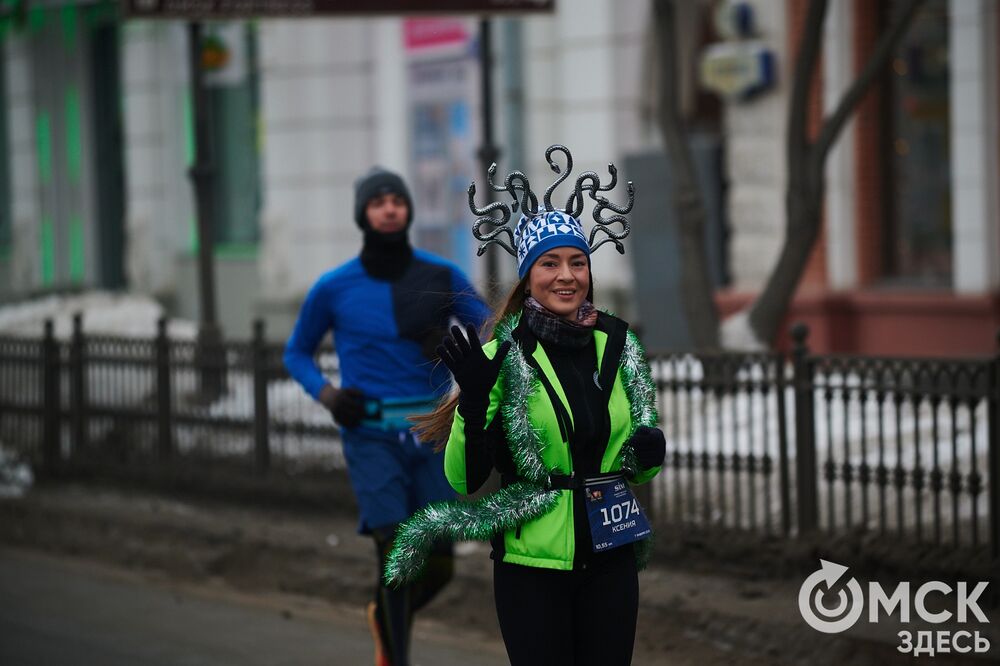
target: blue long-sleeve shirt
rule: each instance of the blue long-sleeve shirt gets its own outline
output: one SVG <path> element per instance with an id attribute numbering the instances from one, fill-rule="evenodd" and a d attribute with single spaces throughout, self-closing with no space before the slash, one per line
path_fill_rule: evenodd
<path id="1" fill-rule="evenodd" d="M 450 386 L 450 375 L 444 364 L 427 358 L 423 352 L 433 334 L 444 335 L 450 318 L 480 327 L 492 313 L 466 277 L 454 264 L 425 251 L 415 249 L 410 264 L 401 278 L 391 282 L 370 277 L 356 258 L 321 276 L 308 293 L 284 352 L 284 364 L 291 374 L 315 400 L 328 382 L 312 358 L 324 335 L 332 329 L 339 359 L 342 387 L 353 387 L 374 398 L 400 398 L 444 394 Z"/>

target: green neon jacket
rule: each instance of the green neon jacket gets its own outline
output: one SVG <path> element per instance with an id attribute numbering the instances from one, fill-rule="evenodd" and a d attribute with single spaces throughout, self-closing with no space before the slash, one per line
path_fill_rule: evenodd
<path id="1" fill-rule="evenodd" d="M 545 514 L 504 533 L 504 562 L 560 570 L 573 569 L 575 549 L 574 516 L 571 490 L 561 490 L 554 508 Z M 569 446 L 562 440 L 555 410 L 546 391 L 541 388 L 541 382 L 536 377 L 527 406 L 529 420 L 543 444 L 541 457 L 549 472 L 569 475 L 574 471 Z M 638 424 L 633 423 L 628 394 L 620 366 L 616 373 L 608 404 L 610 435 L 601 462 L 600 473 L 619 471 L 621 467 L 620 451 Z M 468 494 L 466 478 L 465 422 L 461 414 L 456 411 L 445 453 L 445 474 L 453 488 L 460 493 Z M 572 411 L 555 372 L 541 345 L 534 345 L 532 356 L 537 367 L 544 374 L 572 419 Z M 506 398 L 499 379 L 491 391 L 485 427 L 489 427 Z M 609 336 L 599 325 L 594 331 L 599 373 L 604 366 Z M 638 472 L 632 479 L 633 483 L 646 483 L 659 472 L 660 466 Z M 483 346 L 485 354 L 492 359 L 500 342 L 492 340 Z M 509 354 L 522 354 L 522 348 L 515 343 Z M 602 314 L 606 321 L 614 318 Z"/>

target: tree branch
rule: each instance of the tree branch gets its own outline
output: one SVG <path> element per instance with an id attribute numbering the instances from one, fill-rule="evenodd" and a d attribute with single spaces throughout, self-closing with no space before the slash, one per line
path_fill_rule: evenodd
<path id="1" fill-rule="evenodd" d="M 787 154 L 789 166 L 795 164 L 808 148 L 807 125 L 807 117 L 808 103 L 811 86 L 822 43 L 823 25 L 827 7 L 827 0 L 812 0 L 809 5 L 805 28 L 801 38 L 795 64 L 787 134 Z"/>

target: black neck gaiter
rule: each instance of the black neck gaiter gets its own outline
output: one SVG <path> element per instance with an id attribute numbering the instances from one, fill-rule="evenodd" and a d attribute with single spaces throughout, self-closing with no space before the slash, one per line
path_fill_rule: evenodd
<path id="1" fill-rule="evenodd" d="M 369 229 L 364 230 L 364 242 L 360 257 L 365 271 L 373 278 L 391 281 L 398 279 L 403 275 L 412 260 L 413 252 L 408 240 L 407 230 L 386 234 L 379 233 Z"/>

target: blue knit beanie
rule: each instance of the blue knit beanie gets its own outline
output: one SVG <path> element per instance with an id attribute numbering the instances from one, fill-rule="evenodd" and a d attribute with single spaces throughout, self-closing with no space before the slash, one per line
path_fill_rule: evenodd
<path id="1" fill-rule="evenodd" d="M 580 249 L 588 258 L 591 252 L 579 220 L 560 210 L 542 211 L 530 218 L 522 215 L 516 227 L 515 232 L 519 278 L 523 278 L 541 255 L 552 249 L 560 247 L 572 247 Z"/>

